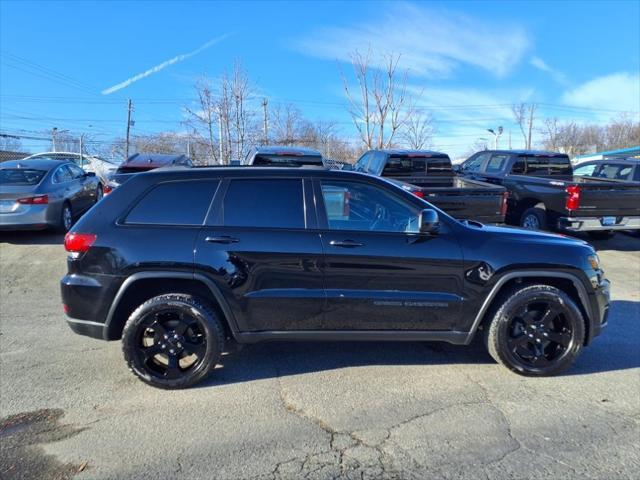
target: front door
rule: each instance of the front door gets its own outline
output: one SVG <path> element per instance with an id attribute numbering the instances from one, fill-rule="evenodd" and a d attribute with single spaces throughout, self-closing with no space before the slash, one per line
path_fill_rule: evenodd
<path id="1" fill-rule="evenodd" d="M 325 253 L 323 265 L 327 300 L 324 323 L 324 329 L 352 330 L 453 330 L 458 323 L 462 298 L 462 254 L 455 237 L 444 223 L 438 235 L 429 236 L 418 233 L 418 217 L 421 207 L 393 188 L 358 180 L 340 181 L 323 179 L 316 182 L 322 242 Z"/>
<path id="2" fill-rule="evenodd" d="M 323 278 L 319 266 L 322 256 L 322 247 L 318 232 L 310 229 L 316 225 L 308 199 L 313 199 L 311 182 L 296 178 L 261 178 L 233 178 L 225 182 L 215 201 L 206 226 L 202 230 L 196 243 L 195 262 L 197 269 L 204 265 L 208 275 L 215 279 L 229 303 L 240 330 L 249 332 L 320 329 L 324 302 Z"/>

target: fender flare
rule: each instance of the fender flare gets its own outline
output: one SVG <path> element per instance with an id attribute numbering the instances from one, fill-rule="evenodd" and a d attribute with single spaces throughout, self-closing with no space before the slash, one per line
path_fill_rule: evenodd
<path id="1" fill-rule="evenodd" d="M 198 273 L 194 273 L 174 271 L 141 271 L 133 274 L 126 278 L 118 290 L 110 307 L 107 316 L 104 326 L 103 337 L 106 341 L 110 339 L 111 325 L 116 310 L 122 299 L 130 286 L 139 280 L 150 279 L 179 279 L 196 281 L 205 285 L 212 294 L 222 311 L 224 315 L 230 330 L 234 338 L 237 338 L 238 329 L 234 314 L 228 304 L 217 285 L 210 279 L 204 275 Z"/>
<path id="2" fill-rule="evenodd" d="M 488 296 L 485 299 L 478 313 L 475 318 L 471 328 L 467 335 L 466 344 L 470 344 L 488 309 L 492 302 L 505 284 L 509 281 L 515 278 L 539 277 L 554 278 L 560 278 L 570 280 L 576 288 L 581 303 L 587 317 L 585 320 L 589 323 L 589 328 L 592 332 L 592 324 L 593 314 L 586 288 L 580 279 L 576 275 L 566 272 L 561 272 L 545 270 L 527 270 L 523 271 L 514 271 L 502 275 L 491 289 Z"/>

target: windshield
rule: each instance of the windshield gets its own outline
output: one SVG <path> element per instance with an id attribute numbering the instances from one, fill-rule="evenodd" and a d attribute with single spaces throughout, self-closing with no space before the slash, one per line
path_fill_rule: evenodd
<path id="1" fill-rule="evenodd" d="M 12 169 L 6 168 L 8 169 L 0 169 L 0 185 L 37 185 L 42 179 L 46 173 L 46 171 L 33 169 L 25 169 L 21 168 Z"/>

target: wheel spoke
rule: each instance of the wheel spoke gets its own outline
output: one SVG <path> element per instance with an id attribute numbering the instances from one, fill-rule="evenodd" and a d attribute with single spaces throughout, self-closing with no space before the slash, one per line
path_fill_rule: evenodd
<path id="1" fill-rule="evenodd" d="M 544 355 L 540 355 L 538 356 L 533 358 L 532 361 L 533 366 L 543 368 L 549 365 L 549 361 Z"/>
<path id="2" fill-rule="evenodd" d="M 175 332 L 179 335 L 180 335 L 184 336 L 187 329 L 191 326 L 189 322 L 185 319 L 182 319 L 182 315 L 180 316 L 181 320 L 178 324 L 174 329 Z"/>
<path id="3" fill-rule="evenodd" d="M 571 332 L 566 331 L 562 332 L 548 332 L 548 339 L 552 342 L 560 345 L 564 347 L 568 347 L 571 341 L 572 337 Z"/>
<path id="4" fill-rule="evenodd" d="M 552 324 L 551 326 L 552 321 L 556 318 L 559 312 L 554 308 L 549 306 L 543 314 L 539 321 L 540 324 L 545 328 L 551 328 Z"/>
<path id="5" fill-rule="evenodd" d="M 185 342 L 183 345 L 184 352 L 188 355 L 195 354 L 200 360 L 204 357 L 206 350 L 206 342 L 197 343 L 197 344 L 189 342 Z"/>
<path id="6" fill-rule="evenodd" d="M 156 355 L 162 353 L 164 353 L 162 349 L 159 344 L 154 344 L 154 345 L 141 349 L 145 359 L 145 362 L 148 361 Z"/>
<path id="7" fill-rule="evenodd" d="M 515 351 L 518 347 L 522 347 L 528 344 L 529 343 L 529 339 L 526 334 L 525 336 L 524 334 L 514 338 L 509 338 L 508 343 L 509 348 L 511 351 Z"/>
<path id="8" fill-rule="evenodd" d="M 149 328 L 153 330 L 155 334 L 156 339 L 158 336 L 162 336 L 166 334 L 166 330 L 165 329 L 160 323 L 157 318 L 157 314 L 156 316 L 156 320 L 147 328 Z"/>
<path id="9" fill-rule="evenodd" d="M 182 373 L 179 366 L 178 359 L 177 355 L 168 355 L 168 364 L 165 373 L 165 377 L 172 379 L 178 378 Z"/>

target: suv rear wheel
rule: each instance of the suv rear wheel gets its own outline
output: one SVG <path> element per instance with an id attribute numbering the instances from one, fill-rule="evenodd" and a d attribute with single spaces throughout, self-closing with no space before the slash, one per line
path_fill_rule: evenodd
<path id="1" fill-rule="evenodd" d="M 557 288 L 545 285 L 535 285 L 524 287 L 511 291 L 500 305 L 485 331 L 485 340 L 489 353 L 499 363 L 517 373 L 528 376 L 547 376 L 559 373 L 570 367 L 580 352 L 584 341 L 585 333 L 585 324 L 581 311 L 569 295 Z"/>
<path id="2" fill-rule="evenodd" d="M 199 298 L 186 294 L 165 294 L 150 299 L 137 308 L 130 316 L 124 328 L 122 337 L 124 357 L 131 371 L 144 382 L 153 386 L 166 389 L 175 389 L 189 387 L 206 378 L 216 365 L 224 348 L 224 331 L 222 323 L 215 313 Z"/>

